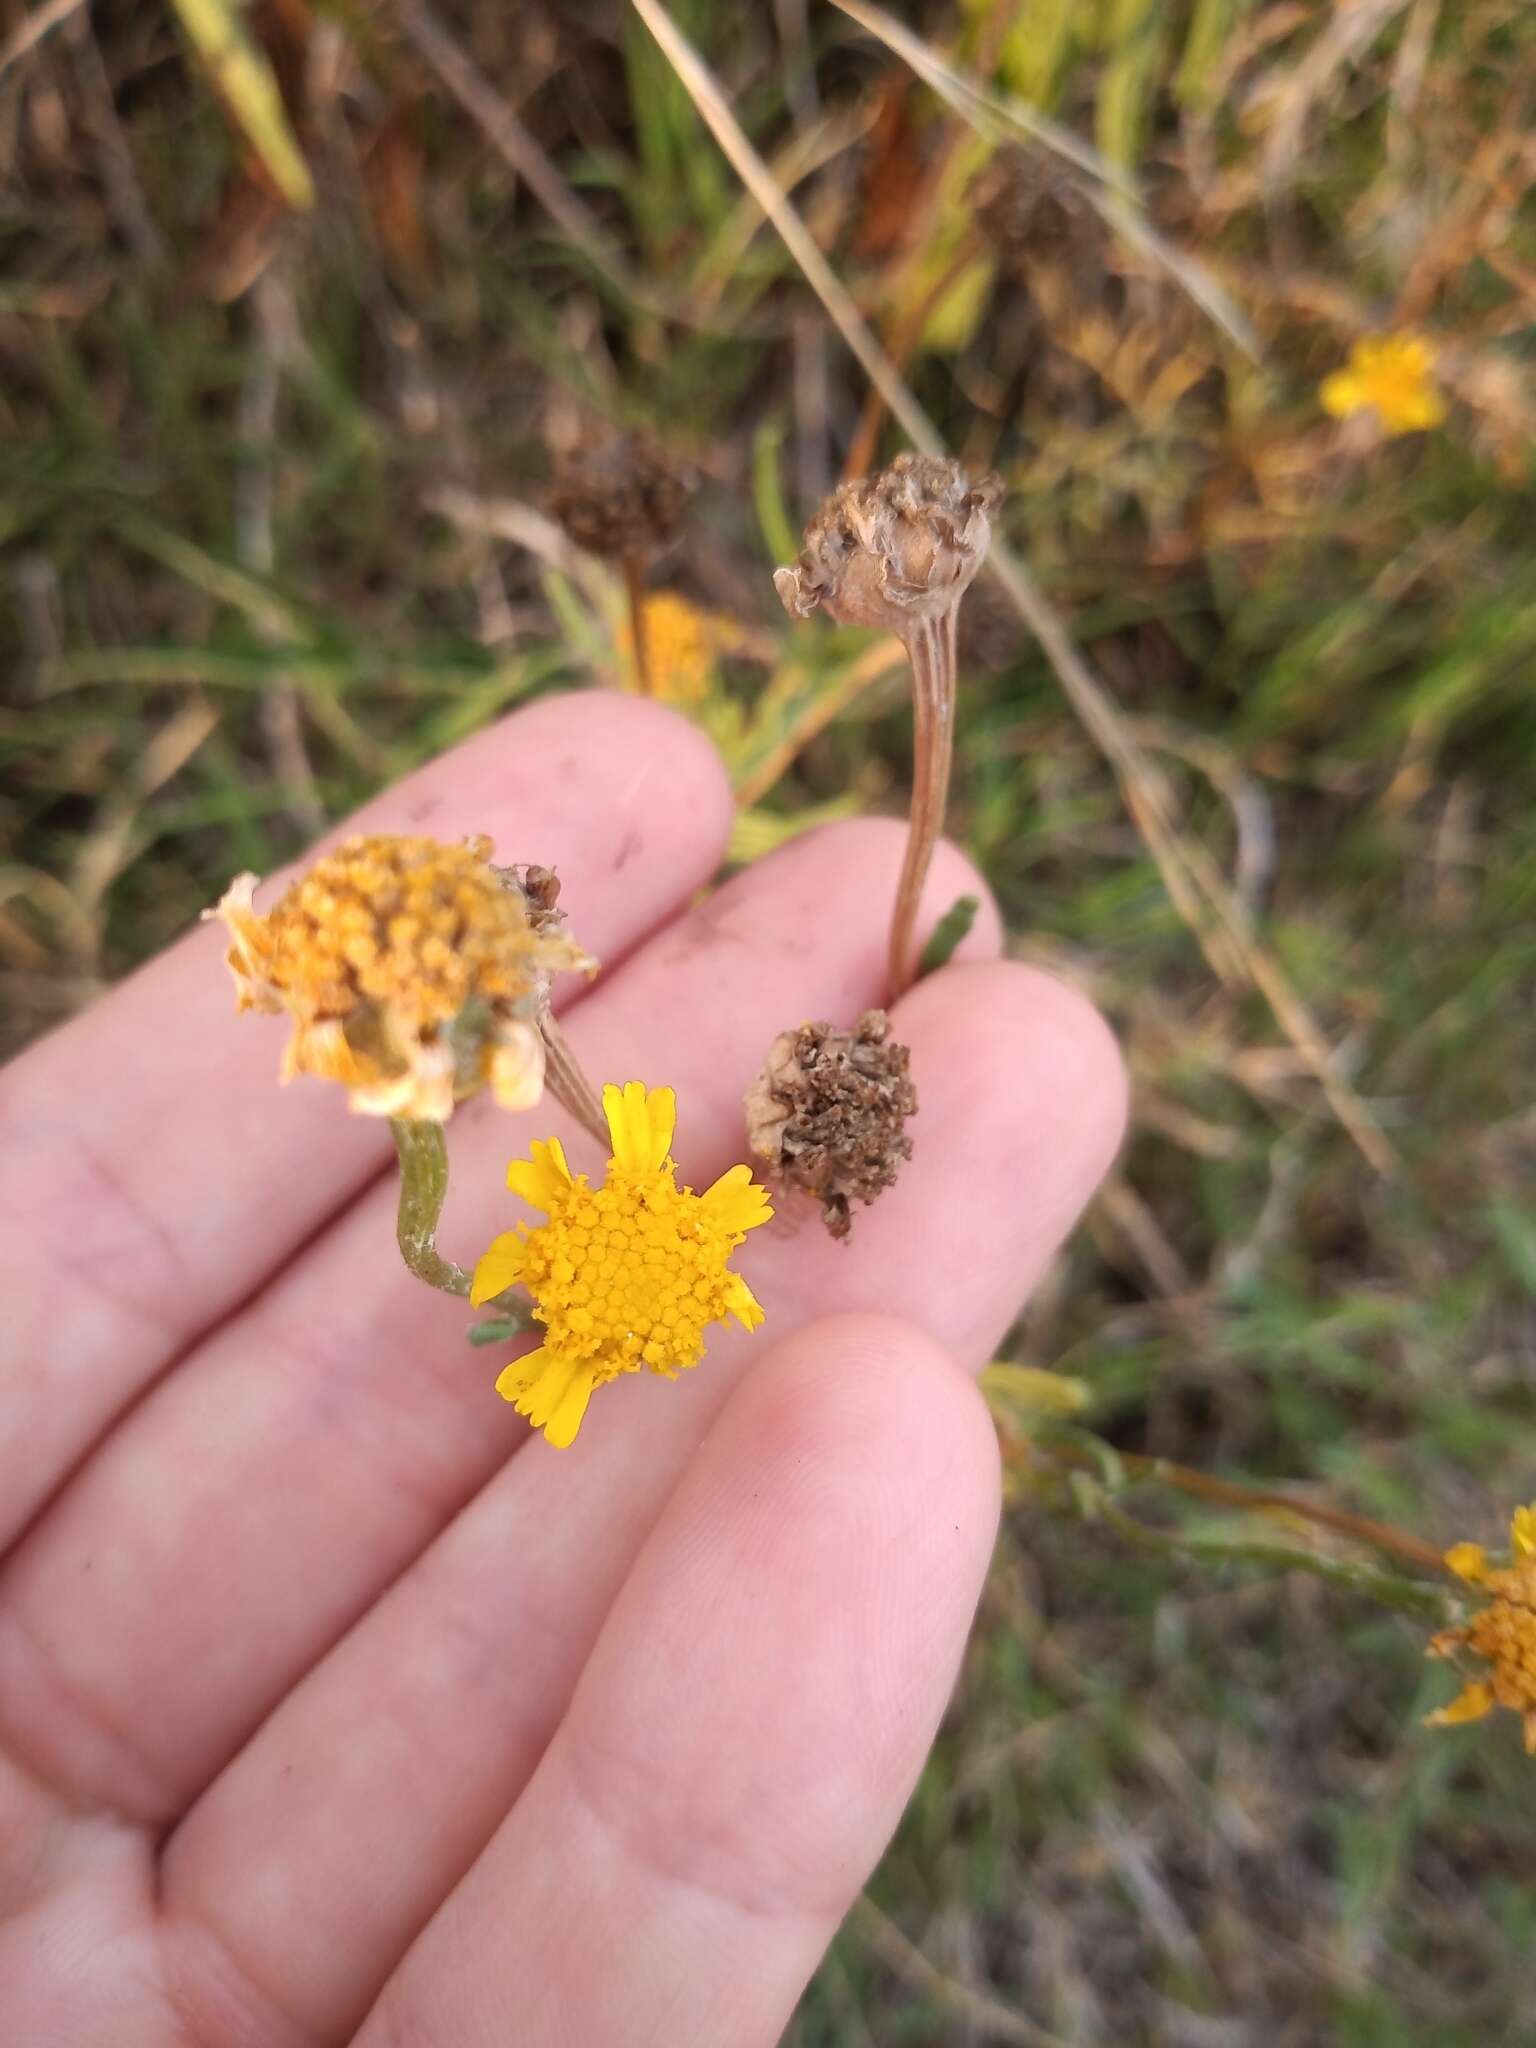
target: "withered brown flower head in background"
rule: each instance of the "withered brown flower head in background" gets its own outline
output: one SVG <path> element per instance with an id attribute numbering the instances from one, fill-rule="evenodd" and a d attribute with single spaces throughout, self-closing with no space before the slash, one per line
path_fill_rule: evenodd
<path id="1" fill-rule="evenodd" d="M 801 618 L 822 607 L 838 622 L 882 628 L 907 641 L 918 622 L 938 617 L 956 604 L 979 570 L 991 538 L 990 515 L 1004 495 L 1001 480 L 990 473 L 972 484 L 958 462 L 908 452 L 872 477 L 843 484 L 829 496 L 805 530 L 803 551 L 794 564 L 775 571 L 775 586 L 787 611 Z"/>
<path id="2" fill-rule="evenodd" d="M 825 1225 L 833 1237 L 846 1240 L 852 1227 L 852 1200 L 870 1204 L 893 1183 L 913 1148 L 904 1126 L 918 1105 L 909 1073 L 909 1049 L 889 1037 L 889 1021 L 883 1011 L 866 1011 L 853 1032 L 838 1031 L 826 1022 L 809 1023 L 779 1034 L 745 1100 L 750 1148 L 782 1183 L 804 1190 L 820 1201 Z"/>
<path id="3" fill-rule="evenodd" d="M 549 501 L 550 512 L 576 546 L 605 559 L 647 561 L 667 548 L 680 532 L 691 488 L 685 473 L 671 461 L 653 437 L 639 430 L 626 433 L 587 434 L 559 459 Z"/>
<path id="4" fill-rule="evenodd" d="M 1110 231 L 1077 178 L 1042 150 L 1002 149 L 972 179 L 967 194 L 977 227 L 1009 269 L 1026 281 L 1032 268 L 1041 262 L 1063 264 L 1071 271 L 1101 273 Z"/>

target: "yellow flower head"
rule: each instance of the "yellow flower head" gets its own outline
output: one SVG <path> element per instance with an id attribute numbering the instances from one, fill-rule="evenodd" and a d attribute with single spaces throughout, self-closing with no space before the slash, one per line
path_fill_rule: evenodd
<path id="1" fill-rule="evenodd" d="M 658 699 L 679 703 L 695 703 L 711 695 L 717 663 L 721 657 L 740 650 L 744 637 L 740 625 L 728 615 L 705 612 L 674 591 L 661 590 L 644 597 L 642 616 L 652 688 Z M 625 675 L 639 688 L 633 626 L 627 618 L 618 631 L 618 648 Z"/>
<path id="2" fill-rule="evenodd" d="M 744 1164 L 731 1168 L 702 1195 L 677 1186 L 670 1150 L 675 1124 L 675 1092 L 632 1083 L 604 1088 L 603 1104 L 614 1148 L 603 1185 L 593 1190 L 584 1174 L 573 1177 L 558 1139 L 532 1143 L 530 1159 L 512 1162 L 508 1187 L 547 1214 L 544 1224 L 499 1235 L 476 1266 L 471 1299 L 478 1306 L 515 1284 L 527 1288 L 546 1333 L 543 1346 L 504 1368 L 496 1390 L 560 1449 L 574 1441 L 594 1387 L 644 1366 L 667 1378 L 699 1362 L 706 1326 L 733 1314 L 750 1331 L 764 1315 L 745 1280 L 730 1270 L 728 1261 L 745 1236 L 772 1216 L 767 1196 Z"/>
<path id="3" fill-rule="evenodd" d="M 1504 1567 L 1492 1565 L 1485 1548 L 1468 1542 L 1456 1545 L 1444 1555 L 1449 1569 L 1487 1595 L 1487 1603 L 1460 1626 L 1437 1635 L 1428 1647 L 1431 1655 L 1447 1656 L 1468 1649 L 1488 1666 L 1488 1677 L 1469 1681 L 1453 1703 L 1428 1717 L 1429 1725 L 1450 1725 L 1480 1719 L 1499 1706 L 1522 1714 L 1526 1751 L 1536 1755 L 1536 1506 L 1518 1507 L 1511 1521 L 1510 1563 Z"/>
<path id="4" fill-rule="evenodd" d="M 1405 334 L 1363 338 L 1354 344 L 1346 367 L 1324 379 L 1319 391 L 1322 405 L 1331 416 L 1345 418 L 1369 411 L 1376 415 L 1383 430 L 1390 436 L 1429 429 L 1444 422 L 1446 406 L 1433 381 L 1435 357 L 1431 345 L 1424 338 Z"/>
<path id="5" fill-rule="evenodd" d="M 558 913 L 531 903 L 513 873 L 490 867 L 491 841 L 479 836 L 451 846 L 427 838 L 380 835 L 350 838 L 287 889 L 268 913 L 252 907 L 257 876 L 239 875 L 212 912 L 232 934 L 227 960 L 236 981 L 239 1010 L 288 1011 L 296 1025 L 284 1056 L 283 1080 L 302 1072 L 340 1081 L 360 1113 L 441 1122 L 456 1102 L 487 1083 L 506 1109 L 532 1107 L 542 1092 L 544 1058 L 536 1017 L 555 969 L 593 965 L 558 929 Z"/>

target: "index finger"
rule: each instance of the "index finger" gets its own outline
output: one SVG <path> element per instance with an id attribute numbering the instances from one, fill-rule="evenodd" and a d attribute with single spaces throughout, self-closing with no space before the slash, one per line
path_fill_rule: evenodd
<path id="1" fill-rule="evenodd" d="M 0 1075 L 0 1226 L 26 1288 L 13 1303 L 0 1409 L 0 1547 L 8 1543 L 106 1427 L 161 1369 L 273 1273 L 387 1163 L 391 1140 L 378 1119 L 347 1117 L 334 1090 L 276 1088 L 281 1028 L 237 1017 L 216 933 L 194 934 Z M 575 937 L 605 963 L 620 958 L 709 877 L 724 851 L 732 809 L 720 761 L 693 726 L 644 700 L 587 692 L 534 704 L 421 770 L 365 808 L 344 830 L 425 832 L 446 839 L 485 830 L 503 859 L 558 867 Z"/>

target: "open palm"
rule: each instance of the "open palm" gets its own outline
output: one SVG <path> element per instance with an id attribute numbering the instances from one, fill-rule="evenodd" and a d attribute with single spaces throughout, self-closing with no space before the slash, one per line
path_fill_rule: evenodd
<path id="1" fill-rule="evenodd" d="M 389 1133 L 313 1083 L 275 1089 L 280 1027 L 235 1017 L 215 931 L 199 932 L 0 1076 L 0 1205 L 7 1289 L 0 1401 L 0 2037 L 23 2048 L 311 2048 L 335 2042 L 595 2048 L 771 2043 L 901 1812 L 950 1688 L 993 1536 L 997 1460 L 988 1418 L 970 1383 L 1102 1174 L 1122 1127 L 1121 1067 L 1096 1013 L 1048 976 L 997 962 L 998 927 L 987 910 L 953 966 L 920 984 L 896 1012 L 922 1104 L 906 1179 L 839 1244 L 785 1215 L 738 1258 L 768 1317 L 761 1334 L 715 1332 L 703 1365 L 670 1386 L 642 1374 L 601 1391 L 573 1450 L 552 1451 L 492 1392 L 497 1355 L 466 1346 L 461 1306 L 420 1286 L 395 1260 Z M 775 1032 L 815 1015 L 847 1022 L 878 995 L 901 828 L 868 822 L 820 831 L 693 902 L 721 858 L 731 811 L 721 768 L 691 727 L 640 701 L 592 694 L 538 704 L 413 777 L 366 812 L 368 829 L 493 834 L 499 858 L 557 865 L 574 929 L 607 970 L 565 1013 L 593 1077 L 677 1087 L 680 1174 L 699 1187 L 742 1154 L 740 1094 Z M 454 1117 L 444 1249 L 467 1260 L 516 1217 L 502 1171 L 529 1138 L 560 1130 L 578 1167 L 599 1161 L 550 1104 L 515 1121 L 478 1100 Z M 946 849 L 930 883 L 929 922 L 975 877 Z"/>

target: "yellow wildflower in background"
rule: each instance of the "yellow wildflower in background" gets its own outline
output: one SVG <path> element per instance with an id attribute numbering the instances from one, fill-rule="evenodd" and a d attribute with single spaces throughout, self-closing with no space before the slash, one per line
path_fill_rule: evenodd
<path id="1" fill-rule="evenodd" d="M 1342 420 L 1372 410 L 1385 432 L 1391 436 L 1430 429 L 1444 422 L 1446 406 L 1433 381 L 1435 354 L 1424 338 L 1405 334 L 1362 338 L 1353 345 L 1346 367 L 1324 379 L 1319 390 L 1324 411 Z"/>
<path id="2" fill-rule="evenodd" d="M 591 1189 L 584 1174 L 573 1177 L 558 1139 L 532 1143 L 530 1159 L 513 1161 L 506 1176 L 511 1190 L 547 1213 L 545 1224 L 499 1235 L 476 1266 L 470 1300 L 478 1306 L 515 1284 L 527 1288 L 546 1333 L 542 1347 L 508 1365 L 496 1380 L 497 1391 L 560 1449 L 574 1441 L 594 1388 L 643 1365 L 668 1379 L 699 1362 L 705 1327 L 732 1314 L 750 1331 L 764 1314 L 747 1284 L 727 1263 L 747 1234 L 774 1213 L 747 1165 L 734 1166 L 701 1195 L 677 1186 L 670 1152 L 675 1124 L 675 1092 L 631 1083 L 602 1092 L 613 1150 L 603 1186 Z"/>
<path id="3" fill-rule="evenodd" d="M 1499 1706 L 1522 1714 L 1526 1751 L 1536 1755 L 1536 1505 L 1517 1508 L 1511 1520 L 1509 1565 L 1494 1567 L 1482 1545 L 1459 1543 L 1445 1554 L 1445 1563 L 1458 1576 L 1488 1595 L 1487 1603 L 1461 1626 L 1439 1633 L 1428 1646 L 1430 1655 L 1449 1656 L 1462 1649 L 1469 1650 L 1488 1665 L 1488 1677 L 1469 1681 L 1454 1702 L 1428 1717 L 1428 1725 L 1452 1725 L 1480 1719 Z"/>
<path id="4" fill-rule="evenodd" d="M 486 1084 L 508 1110 L 531 1107 L 543 1092 L 544 1052 L 537 1021 L 554 970 L 594 965 L 559 929 L 559 912 L 529 902 L 514 872 L 489 865 L 492 843 L 481 835 L 451 846 L 423 837 L 376 835 L 350 838 L 285 891 L 269 913 L 254 909 L 255 875 L 238 876 L 212 912 L 232 934 L 227 960 L 236 982 L 239 1010 L 288 1011 L 296 1025 L 283 1059 L 283 1080 L 301 1072 L 342 1082 L 355 1112 L 441 1123 L 457 1101 Z"/>
<path id="5" fill-rule="evenodd" d="M 643 623 L 653 695 L 662 700 L 677 703 L 696 703 L 711 695 L 717 660 L 740 650 L 744 635 L 738 622 L 727 615 L 702 611 L 675 591 L 661 590 L 644 597 Z M 623 672 L 630 687 L 639 688 L 632 624 L 627 619 L 618 631 L 618 648 Z"/>

